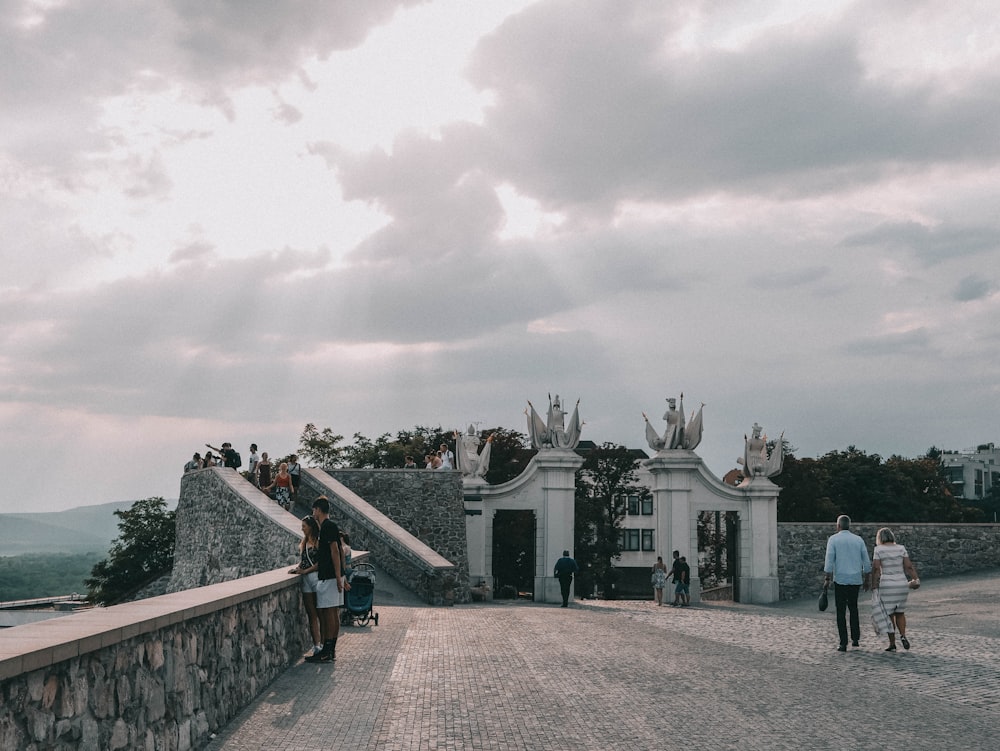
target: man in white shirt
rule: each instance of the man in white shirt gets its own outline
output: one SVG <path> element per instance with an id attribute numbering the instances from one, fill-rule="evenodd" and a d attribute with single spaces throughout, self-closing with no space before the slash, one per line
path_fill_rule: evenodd
<path id="1" fill-rule="evenodd" d="M 850 636 L 854 647 L 859 647 L 860 631 L 860 620 L 858 610 L 858 598 L 861 587 L 867 592 L 870 585 L 871 560 L 864 542 L 861 538 L 850 531 L 851 519 L 846 515 L 840 515 L 837 520 L 837 533 L 828 538 L 824 568 L 826 588 L 833 580 L 835 593 L 836 614 L 839 639 L 838 651 L 846 652 L 848 636 L 846 610 L 850 610 Z"/>

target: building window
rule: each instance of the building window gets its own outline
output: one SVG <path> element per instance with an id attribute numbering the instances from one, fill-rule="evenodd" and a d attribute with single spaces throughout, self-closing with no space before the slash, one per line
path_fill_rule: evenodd
<path id="1" fill-rule="evenodd" d="M 640 551 L 640 530 L 636 529 L 627 529 L 622 531 L 622 549 L 625 551 Z"/>
<path id="2" fill-rule="evenodd" d="M 621 531 L 619 539 L 620 545 L 623 551 L 627 552 L 650 551 L 655 551 L 654 541 L 655 529 L 626 529 Z"/>
<path id="3" fill-rule="evenodd" d="M 975 483 L 974 498 L 982 498 L 984 494 L 983 487 L 983 471 L 980 469 L 975 469 Z"/>
<path id="4" fill-rule="evenodd" d="M 639 515 L 639 499 L 637 495 L 630 495 L 625 498 L 627 513 L 629 515 Z"/>
<path id="5" fill-rule="evenodd" d="M 641 504 L 641 511 L 642 515 L 653 515 L 653 501 L 652 496 L 647 496 L 642 499 Z"/>
<path id="6" fill-rule="evenodd" d="M 641 529 L 641 546 L 643 551 L 654 551 L 654 529 Z"/>

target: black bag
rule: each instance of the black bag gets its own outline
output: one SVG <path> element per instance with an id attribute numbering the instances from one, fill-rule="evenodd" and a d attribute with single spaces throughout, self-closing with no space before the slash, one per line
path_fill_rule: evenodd
<path id="1" fill-rule="evenodd" d="M 819 611 L 823 612 L 827 610 L 828 604 L 828 594 L 827 589 L 825 586 L 818 599 L 818 607 Z"/>
<path id="2" fill-rule="evenodd" d="M 241 457 L 239 453 L 233 450 L 232 455 L 232 460 L 233 468 L 237 469 L 242 466 L 242 462 Z"/>

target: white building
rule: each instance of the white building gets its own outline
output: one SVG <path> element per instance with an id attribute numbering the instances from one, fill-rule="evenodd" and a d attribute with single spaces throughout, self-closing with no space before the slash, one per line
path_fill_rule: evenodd
<path id="1" fill-rule="evenodd" d="M 978 445 L 975 450 L 943 452 L 940 459 L 959 498 L 970 500 L 982 500 L 990 496 L 993 486 L 1000 486 L 1000 450 L 995 447 L 993 443 Z"/>

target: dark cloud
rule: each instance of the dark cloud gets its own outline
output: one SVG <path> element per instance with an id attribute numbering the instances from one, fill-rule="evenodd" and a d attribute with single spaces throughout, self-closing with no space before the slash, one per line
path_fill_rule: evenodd
<path id="1" fill-rule="evenodd" d="M 581 6 L 570 3 L 541 3 L 512 18 L 482 44 L 470 69 L 474 83 L 495 93 L 496 105 L 488 111 L 485 126 L 490 167 L 551 209 L 610 210 L 622 198 L 665 199 L 719 191 L 768 193 L 779 197 L 821 193 L 946 161 L 992 163 L 1000 153 L 995 133 L 1000 125 L 997 78 L 969 78 L 962 87 L 947 91 L 894 85 L 871 78 L 862 64 L 855 41 L 839 27 L 805 30 L 793 25 L 778 27 L 740 49 L 686 50 L 673 35 L 678 17 L 673 5 L 611 2 Z"/>
<path id="2" fill-rule="evenodd" d="M 989 225 L 962 226 L 951 222 L 935 226 L 909 221 L 905 222 L 884 222 L 870 230 L 846 236 L 842 244 L 847 247 L 870 247 L 881 246 L 906 250 L 925 263 L 934 264 L 960 257 L 993 253 L 1000 249 L 1000 227 Z"/>
<path id="3" fill-rule="evenodd" d="M 967 302 L 985 298 L 994 292 L 995 286 L 993 282 L 977 274 L 973 274 L 965 277 L 960 280 L 953 293 L 953 299 L 959 302 Z"/>
<path id="4" fill-rule="evenodd" d="M 90 127 L 99 114 L 99 100 L 137 90 L 156 91 L 179 85 L 192 100 L 216 106 L 232 115 L 228 92 L 231 87 L 278 82 L 296 72 L 304 60 L 361 44 L 371 29 L 388 21 L 399 8 L 418 4 L 424 0 L 368 0 L 361 5 L 347 0 L 304 0 L 281 4 L 259 0 L 240 2 L 181 0 L 140 5 L 122 0 L 99 0 L 86 3 L 61 3 L 35 7 L 38 22 L 29 26 L 19 22 L 27 12 L 27 5 L 5 3 L 0 31 L 0 96 L 6 104 L 0 118 L 8 150 L 26 163 L 68 171 L 80 152 L 105 150 L 110 135 Z"/>

